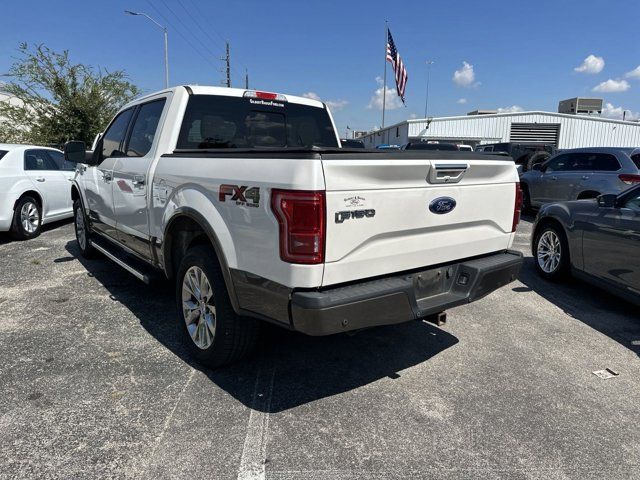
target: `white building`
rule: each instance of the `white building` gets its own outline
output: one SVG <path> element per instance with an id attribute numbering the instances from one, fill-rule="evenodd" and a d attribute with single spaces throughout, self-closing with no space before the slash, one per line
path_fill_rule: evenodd
<path id="1" fill-rule="evenodd" d="M 409 141 L 434 140 L 452 143 L 462 143 L 474 146 L 478 144 L 505 142 L 536 143 L 555 144 L 559 149 L 599 146 L 615 146 L 640 147 L 640 123 L 589 116 L 576 115 L 537 111 L 514 113 L 502 113 L 408 120 L 367 134 L 361 137 L 368 149 L 382 144 L 396 144 L 401 145 Z"/>

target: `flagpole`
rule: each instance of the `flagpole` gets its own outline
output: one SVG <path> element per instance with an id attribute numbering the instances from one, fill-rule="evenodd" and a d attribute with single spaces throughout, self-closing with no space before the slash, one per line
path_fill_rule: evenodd
<path id="1" fill-rule="evenodd" d="M 383 92 L 382 119 L 382 123 L 381 128 L 384 128 L 385 119 L 386 97 L 386 84 L 387 62 L 387 54 L 388 32 L 388 23 L 385 19 L 385 36 L 384 45 L 385 49 L 384 54 L 384 64 L 383 87 Z"/>

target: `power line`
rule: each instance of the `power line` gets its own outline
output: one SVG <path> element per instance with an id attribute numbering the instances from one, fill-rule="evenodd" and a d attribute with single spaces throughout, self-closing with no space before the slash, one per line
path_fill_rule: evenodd
<path id="1" fill-rule="evenodd" d="M 210 59 L 208 54 L 204 53 L 185 36 L 180 30 L 176 28 L 174 24 L 168 20 L 160 10 L 149 0 L 147 2 L 167 24 L 172 27 L 172 30 L 179 34 L 182 39 L 199 55 L 207 62 L 214 67 L 217 67 L 211 58 Z"/>
<path id="2" fill-rule="evenodd" d="M 210 46 L 208 46 L 203 42 L 202 42 L 200 38 L 196 36 L 193 32 L 181 19 L 169 5 L 164 1 L 166 0 L 161 0 L 161 2 L 165 7 L 187 32 L 191 34 L 194 39 L 202 46 L 206 53 L 210 48 Z M 211 53 L 213 52 L 208 52 Z"/>
<path id="3" fill-rule="evenodd" d="M 192 16 L 184 6 L 182 3 L 182 0 L 178 0 L 182 7 L 198 26 L 205 34 L 210 40 L 215 41 L 199 23 L 196 17 Z M 195 0 L 191 0 L 191 4 L 193 7 L 196 14 L 201 18 L 205 18 L 206 16 L 204 13 L 196 3 Z M 226 44 L 227 40 L 212 26 L 209 23 L 208 28 L 221 40 L 222 44 Z M 238 61 L 238 57 L 237 54 L 233 54 L 237 64 L 246 69 L 247 67 L 245 63 L 241 61 Z"/>

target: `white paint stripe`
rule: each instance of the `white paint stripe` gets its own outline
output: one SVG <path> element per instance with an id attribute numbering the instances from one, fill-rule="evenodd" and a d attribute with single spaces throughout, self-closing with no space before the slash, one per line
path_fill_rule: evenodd
<path id="1" fill-rule="evenodd" d="M 260 367 L 256 375 L 256 379 L 251 409 L 247 426 L 247 431 L 243 447 L 237 480 L 265 480 L 265 468 L 267 437 L 269 414 L 271 403 L 275 373 L 275 367 L 269 372 L 267 382 L 264 381 L 263 369 Z"/>

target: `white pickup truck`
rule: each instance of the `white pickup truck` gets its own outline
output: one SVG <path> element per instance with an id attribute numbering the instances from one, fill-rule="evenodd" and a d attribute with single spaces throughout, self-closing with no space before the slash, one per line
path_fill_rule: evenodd
<path id="1" fill-rule="evenodd" d="M 97 250 L 146 282 L 154 271 L 174 280 L 179 326 L 197 359 L 213 366 L 235 361 L 252 348 L 261 319 L 314 336 L 426 318 L 451 307 L 473 301 L 516 279 L 522 262 L 521 254 L 509 250 L 519 218 L 520 192 L 515 165 L 502 159 L 468 152 L 374 151 L 341 149 L 332 118 L 324 103 L 301 97 L 247 90 L 197 86 L 180 86 L 149 95 L 123 107 L 90 152 L 82 142 L 69 142 L 65 148 L 66 159 L 78 164 L 72 190 L 76 235 L 81 255 L 90 256 Z"/>

